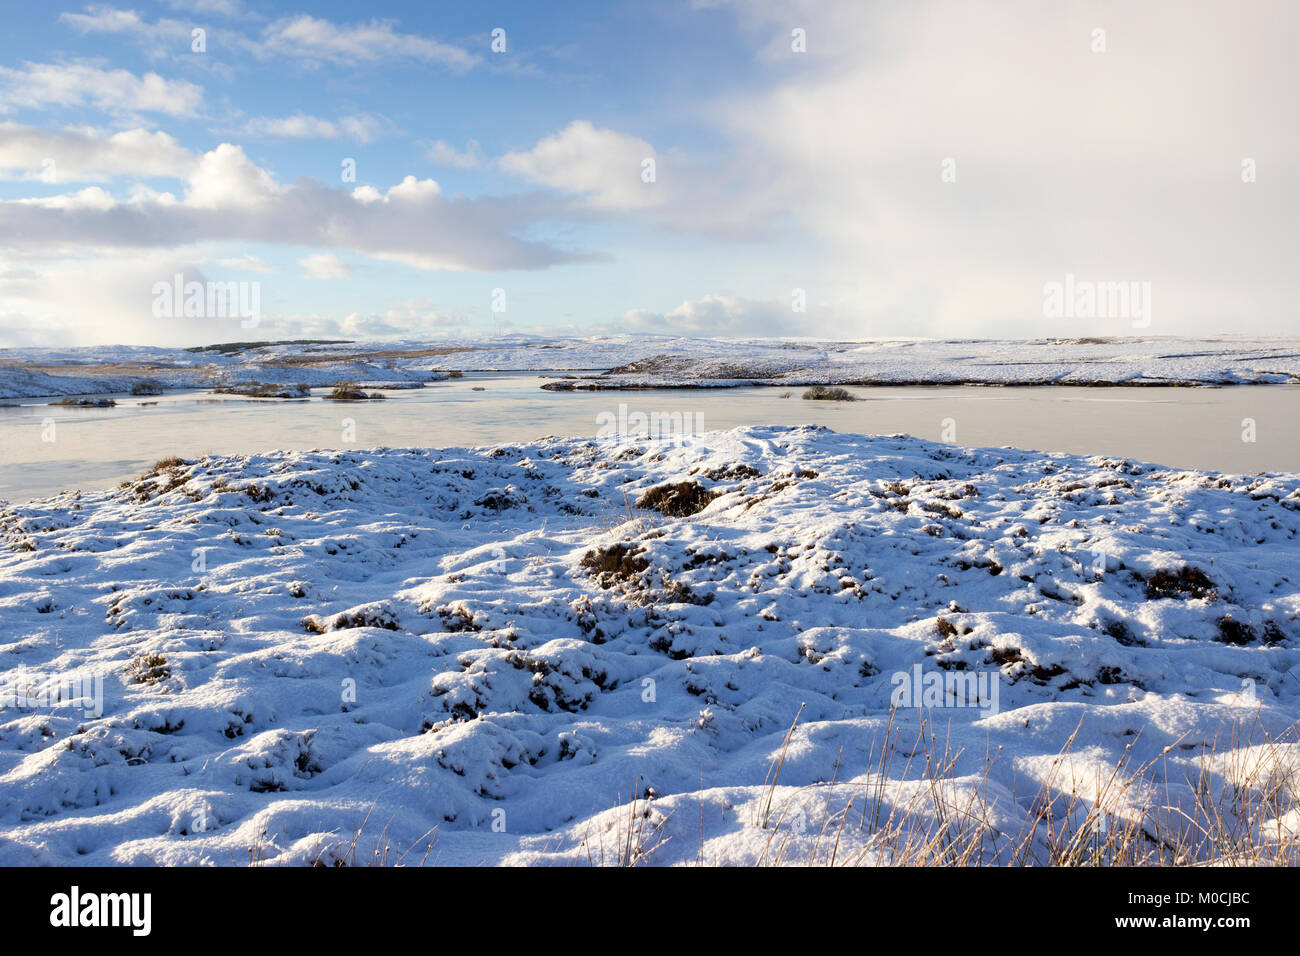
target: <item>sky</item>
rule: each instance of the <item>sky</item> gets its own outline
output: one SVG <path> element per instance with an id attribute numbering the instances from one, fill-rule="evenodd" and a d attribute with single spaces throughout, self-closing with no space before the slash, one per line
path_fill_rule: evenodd
<path id="1" fill-rule="evenodd" d="M 1288 0 L 1149 2 L 686 0 L 589 2 L 255 2 L 251 0 L 143 0 L 129 5 L 4 2 L 6 30 L 0 33 L 0 346 L 179 345 L 280 338 L 425 339 L 510 333 L 561 334 L 661 333 L 722 337 L 805 336 L 825 339 L 1299 334 L 1300 70 L 1294 51 L 1300 6 Z M 256 292 L 257 323 L 225 314 L 169 314 L 159 290 L 178 276 L 183 289 L 233 283 Z M 1060 290 L 1089 295 L 1063 312 L 1046 304 Z M 1096 297 L 1093 289 L 1123 287 L 1125 299 Z"/>

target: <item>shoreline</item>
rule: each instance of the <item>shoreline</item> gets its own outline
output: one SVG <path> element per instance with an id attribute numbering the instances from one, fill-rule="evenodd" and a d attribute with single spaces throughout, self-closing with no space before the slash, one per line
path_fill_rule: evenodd
<path id="1" fill-rule="evenodd" d="M 1177 467 L 1231 474 L 1300 472 L 1299 389 L 1261 387 L 985 387 L 932 385 L 850 388 L 851 401 L 834 394 L 806 401 L 802 387 L 742 386 L 711 388 L 576 389 L 562 392 L 537 389 L 537 373 L 465 373 L 460 379 L 385 391 L 372 381 L 357 388 L 366 400 L 338 401 L 322 386 L 303 396 L 298 389 L 254 389 L 255 394 L 215 394 L 206 388 L 169 391 L 160 396 L 14 399 L 1 406 L 0 427 L 7 453 L 0 455 L 0 498 L 13 501 L 43 497 L 65 489 L 97 490 L 131 477 L 152 460 L 170 455 L 249 454 L 317 448 L 470 447 L 559 435 L 579 439 L 613 434 L 626 406 L 628 425 L 617 432 L 668 437 L 748 426 L 821 424 L 842 433 L 907 434 L 967 447 L 1010 447 L 1034 453 L 1129 456 Z"/>
<path id="2" fill-rule="evenodd" d="M 481 340 L 454 345 L 422 343 L 287 343 L 189 349 L 109 346 L 71 349 L 9 349 L 0 351 L 0 399 L 124 393 L 134 388 L 217 388 L 259 382 L 285 386 L 331 387 L 347 382 L 389 381 L 411 387 L 441 380 L 453 372 L 529 372 L 553 379 L 540 387 L 553 391 L 759 386 L 921 387 L 926 386 L 1224 387 L 1236 384 L 1300 384 L 1300 338 L 1169 338 L 994 340 L 882 340 L 863 343 L 702 339 L 629 335 L 580 338 Z"/>

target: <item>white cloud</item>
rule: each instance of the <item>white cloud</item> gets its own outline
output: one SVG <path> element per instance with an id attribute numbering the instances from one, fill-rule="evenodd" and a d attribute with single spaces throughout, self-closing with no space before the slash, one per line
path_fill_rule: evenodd
<path id="1" fill-rule="evenodd" d="M 398 185 L 392 186 L 382 201 L 387 202 L 404 199 L 411 200 L 421 200 L 435 198 L 441 194 L 441 189 L 437 182 L 431 179 L 419 179 L 408 174 Z"/>
<path id="2" fill-rule="evenodd" d="M 144 19 L 134 10 L 124 10 L 101 4 L 87 6 L 84 13 L 61 13 L 58 20 L 81 34 L 107 34 L 125 38 L 142 48 L 151 57 L 176 59 L 193 56 L 193 29 L 201 26 L 205 31 L 205 41 L 221 39 L 215 46 L 229 48 L 239 35 L 213 29 L 206 24 L 163 18 L 151 22 Z"/>
<path id="3" fill-rule="evenodd" d="M 707 295 L 698 299 L 687 300 L 665 313 L 641 309 L 627 311 L 618 322 L 604 327 L 608 331 L 650 333 L 702 337 L 776 337 L 809 335 L 806 314 L 793 312 L 791 302 L 759 300 L 727 295 Z M 829 318 L 825 312 L 819 312 L 820 334 L 830 337 L 835 333 L 826 326 Z"/>
<path id="4" fill-rule="evenodd" d="M 508 153 L 499 160 L 501 169 L 530 181 L 583 196 L 592 208 L 607 211 L 636 209 L 658 205 L 666 199 L 664 185 L 657 181 L 659 175 L 656 154 L 652 146 L 639 138 L 596 127 L 588 121 L 580 120 L 571 123 L 561 131 L 539 141 L 530 151 Z M 645 160 L 655 160 L 655 182 L 645 182 L 642 177 Z"/>
<path id="5" fill-rule="evenodd" d="M 135 129 L 109 134 L 86 128 L 50 129 L 27 126 L 11 122 L 0 122 L 0 175 L 26 179 L 38 179 L 51 183 L 64 182 L 107 181 L 121 176 L 187 178 L 196 167 L 197 157 L 166 133 Z"/>
<path id="6" fill-rule="evenodd" d="M 463 169 L 470 169 L 479 166 L 482 160 L 482 155 L 480 145 L 476 140 L 470 139 L 466 144 L 465 150 L 461 151 L 442 140 L 435 141 L 426 148 L 425 155 L 430 161 L 440 165 Z"/>
<path id="7" fill-rule="evenodd" d="M 167 6 L 190 13 L 207 14 L 214 14 L 230 17 L 240 16 L 245 17 L 252 15 L 242 0 L 162 0 Z"/>
<path id="8" fill-rule="evenodd" d="M 304 268 L 304 277 L 310 279 L 324 280 L 351 277 L 351 267 L 334 254 L 328 253 L 315 253 L 299 259 L 298 263 Z"/>
<path id="9" fill-rule="evenodd" d="M 0 66 L 0 112 L 14 108 L 43 109 L 53 106 L 64 107 L 92 106 L 110 112 L 154 112 L 177 116 L 192 115 L 202 103 L 202 88 L 185 80 L 168 80 L 152 72 L 137 76 L 124 69 L 104 69 L 83 63 L 55 64 L 28 62 L 19 69 Z"/>
<path id="10" fill-rule="evenodd" d="M 361 143 L 368 143 L 377 138 L 384 125 L 378 118 L 363 114 L 342 117 L 336 122 L 300 113 L 284 117 L 255 117 L 249 120 L 244 129 L 248 135 L 276 138 L 337 140 L 345 137 Z"/>
<path id="11" fill-rule="evenodd" d="M 467 333 L 471 327 L 469 319 L 460 313 L 440 311 L 431 303 L 420 299 L 396 304 L 379 313 L 351 313 L 338 323 L 336 334 L 344 337 L 365 340 L 400 338 L 414 339 Z"/>
<path id="12" fill-rule="evenodd" d="M 331 250 L 349 250 L 369 257 L 403 262 L 422 269 L 488 270 L 537 268 L 591 257 L 564 250 L 540 239 L 520 237 L 539 221 L 554 218 L 561 208 L 540 196 L 446 197 L 435 181 L 409 176 L 385 192 L 366 186 L 350 192 L 305 178 L 286 186 L 248 159 L 240 147 L 226 143 L 201 156 L 187 182 L 183 199 L 137 187 L 125 202 L 101 190 L 46 198 L 38 202 L 16 200 L 0 201 L 0 246 L 58 250 L 73 244 L 87 249 L 169 248 L 207 241 L 271 242 Z"/>
<path id="13" fill-rule="evenodd" d="M 74 212 L 82 210 L 104 212 L 114 209 L 117 204 L 112 195 L 100 187 L 91 186 L 69 194 L 61 194 L 48 197 L 26 198 L 13 201 L 15 204 L 35 208 L 65 212 Z"/>
<path id="14" fill-rule="evenodd" d="M 74 13 L 64 12 L 59 15 L 60 21 L 83 33 L 97 32 L 112 33 L 138 33 L 150 29 L 134 10 L 122 10 L 103 5 L 91 5 L 86 7 L 86 13 Z"/>
<path id="15" fill-rule="evenodd" d="M 28 264 L 20 269 L 0 255 L 0 297 L 5 314 L 0 317 L 0 335 L 8 342 L 24 342 L 41 345 L 89 345 L 133 342 L 166 345 L 185 345 L 250 337 L 248 329 L 241 329 L 239 320 L 218 318 L 157 317 L 153 315 L 153 285 L 181 273 L 186 281 L 206 279 L 202 272 L 191 264 L 195 257 L 191 251 L 149 250 L 110 254 L 89 254 L 68 249 L 66 255 L 52 261 Z"/>
<path id="16" fill-rule="evenodd" d="M 164 17 L 149 22 L 133 10 L 124 10 L 101 4 L 88 5 L 83 13 L 61 13 L 59 20 L 82 34 L 98 33 L 124 36 L 155 57 L 179 57 L 191 55 L 192 31 L 196 26 L 205 29 L 208 51 L 251 54 L 264 60 L 291 58 L 313 66 L 326 62 L 353 67 L 361 63 L 390 64 L 397 59 L 427 64 L 438 64 L 455 71 L 470 69 L 481 57 L 460 47 L 425 36 L 399 31 L 395 21 L 375 19 L 367 23 L 343 24 L 305 14 L 279 18 L 252 32 Z M 186 3 L 170 2 L 192 14 L 237 17 L 242 21 L 263 21 L 267 18 L 252 13 L 234 0 L 190 0 Z"/>
<path id="17" fill-rule="evenodd" d="M 266 208 L 283 190 L 267 172 L 250 161 L 240 147 L 230 144 L 221 144 L 215 149 L 203 155 L 190 179 L 187 194 L 187 205 L 216 210 L 242 207 Z"/>
<path id="18" fill-rule="evenodd" d="M 11 346 L 58 346 L 137 343 L 161 346 L 184 346 L 260 338 L 344 338 L 368 340 L 439 337 L 468 332 L 472 327 L 468 318 L 422 299 L 403 301 L 372 311 L 351 313 L 342 317 L 277 311 L 284 292 L 278 280 L 260 280 L 261 318 L 255 329 L 242 328 L 238 318 L 154 317 L 154 283 L 171 281 L 179 273 L 184 281 L 229 281 L 229 275 L 205 271 L 208 249 L 190 247 L 178 250 L 154 250 L 83 254 L 71 250 L 57 261 L 35 262 L 23 256 L 0 256 L 0 340 Z M 217 262 L 231 269 L 257 257 L 245 256 Z"/>
<path id="19" fill-rule="evenodd" d="M 358 114 L 341 117 L 338 121 L 338 125 L 343 135 L 360 143 L 369 143 L 379 137 L 386 124 L 382 120 L 367 114 Z"/>
<path id="20" fill-rule="evenodd" d="M 272 117 L 262 116 L 251 118 L 245 126 L 244 132 L 253 136 L 299 139 L 337 139 L 339 135 L 338 127 L 330 121 L 300 113 L 284 117 Z"/>
<path id="21" fill-rule="evenodd" d="M 786 216 L 824 250 L 817 282 L 826 296 L 857 308 L 865 331 L 956 335 L 1125 334 L 1131 322 L 1049 323 L 1042 314 L 1042 285 L 1070 273 L 1096 280 L 1153 282 L 1153 332 L 1292 330 L 1300 280 L 1285 250 L 1300 247 L 1300 229 L 1292 212 L 1300 203 L 1300 143 L 1286 121 L 1300 107 L 1300 67 L 1288 44 L 1300 27 L 1300 6 L 1267 0 L 1251 6 L 1252 15 L 1225 19 L 1200 0 L 1178 8 L 1116 4 L 1103 11 L 1037 3 L 979 0 L 965 4 L 743 3 L 735 9 L 761 35 L 788 36 L 791 23 L 807 28 L 808 54 L 792 54 L 787 41 L 767 51 L 775 86 L 717 103 L 716 118 L 750 168 L 746 199 L 755 211 Z M 1254 156 L 1270 175 L 1243 185 L 1239 164 Z M 1092 29 L 1105 24 L 1107 52 L 1092 52 Z M 956 182 L 941 180 L 942 162 L 953 159 Z"/>
<path id="22" fill-rule="evenodd" d="M 233 269 L 270 274 L 275 273 L 277 270 L 260 257 L 256 255 L 246 253 L 237 257 L 219 258 L 218 263 Z"/>
<path id="23" fill-rule="evenodd" d="M 339 24 L 304 14 L 276 21 L 266 28 L 259 47 L 262 53 L 289 56 L 312 61 L 323 61 L 351 65 L 357 62 L 387 62 L 397 58 L 440 64 L 456 70 L 469 69 L 480 58 L 460 48 L 428 37 L 399 32 L 391 20 L 376 20 L 359 24 Z"/>

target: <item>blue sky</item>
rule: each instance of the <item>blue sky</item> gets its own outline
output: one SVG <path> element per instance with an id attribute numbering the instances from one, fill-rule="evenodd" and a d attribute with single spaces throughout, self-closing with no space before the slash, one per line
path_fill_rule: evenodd
<path id="1" fill-rule="evenodd" d="M 512 330 L 839 337 L 1125 334 L 1132 323 L 1107 315 L 1071 328 L 1043 318 L 1043 285 L 1068 273 L 1092 280 L 1152 282 L 1156 334 L 1293 332 L 1295 222 L 1284 210 L 1296 197 L 1296 70 L 1284 40 L 1295 9 L 1262 0 L 1228 23 L 1212 7 L 1078 3 L 1057 11 L 1026 2 L 883 4 L 856 2 L 275 3 L 246 0 L 144 0 L 128 4 L 11 5 L 0 44 L 0 345 L 128 343 L 182 345 L 250 337 L 224 318 L 161 319 L 149 310 L 158 280 L 258 282 L 263 316 L 256 337 L 419 338 Z M 1264 172 L 1248 184 L 1239 173 L 1246 158 Z M 505 290 L 505 312 L 490 310 L 496 289 Z M 644 160 L 654 160 L 655 181 L 643 182 Z M 493 30 L 504 30 L 505 51 L 493 50 Z"/>

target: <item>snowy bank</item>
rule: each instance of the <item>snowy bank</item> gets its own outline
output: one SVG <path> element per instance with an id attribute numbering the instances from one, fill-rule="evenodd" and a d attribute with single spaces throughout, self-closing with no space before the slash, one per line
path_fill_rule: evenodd
<path id="1" fill-rule="evenodd" d="M 687 444 L 554 439 L 496 448 L 285 453 L 169 463 L 113 493 L 68 494 L 9 507 L 0 517 L 0 864 L 351 862 L 464 863 L 801 861 L 825 845 L 828 819 L 842 860 L 896 861 L 897 846 L 879 838 L 892 810 L 913 813 L 918 827 L 983 790 L 986 862 L 1007 859 L 1009 839 L 1024 831 L 1036 860 L 1057 858 L 1034 809 L 1044 789 L 1097 803 L 1108 766 L 1158 761 L 1166 788 L 1142 835 L 1183 818 L 1158 808 L 1228 790 L 1235 771 L 1269 734 L 1292 757 L 1285 733 L 1300 715 L 1300 475 L 1221 476 L 1113 459 L 960 448 L 908 438 L 837 434 L 823 428 L 754 427 L 706 434 Z M 936 800 L 924 765 L 949 763 L 944 800 Z M 1295 808 L 1284 806 L 1251 827 L 1295 828 Z M 1122 793 L 1103 819 L 1122 821 L 1136 812 Z M 1259 738 L 1233 739 L 1239 723 Z"/>
<path id="2" fill-rule="evenodd" d="M 435 342 L 233 344 L 190 349 L 108 346 L 89 348 L 0 350 L 0 399 L 128 391 L 137 383 L 158 383 L 168 388 L 203 388 L 264 383 L 326 387 L 344 382 L 387 383 L 385 387 L 415 387 L 457 371 L 532 371 L 557 375 L 548 389 L 582 389 L 837 384 L 882 385 L 1212 385 L 1300 383 L 1300 339 L 1227 337 L 1048 338 L 1032 340 L 947 340 L 883 339 L 855 342 L 767 339 L 735 340 L 628 334 L 584 337 L 505 336 Z"/>

